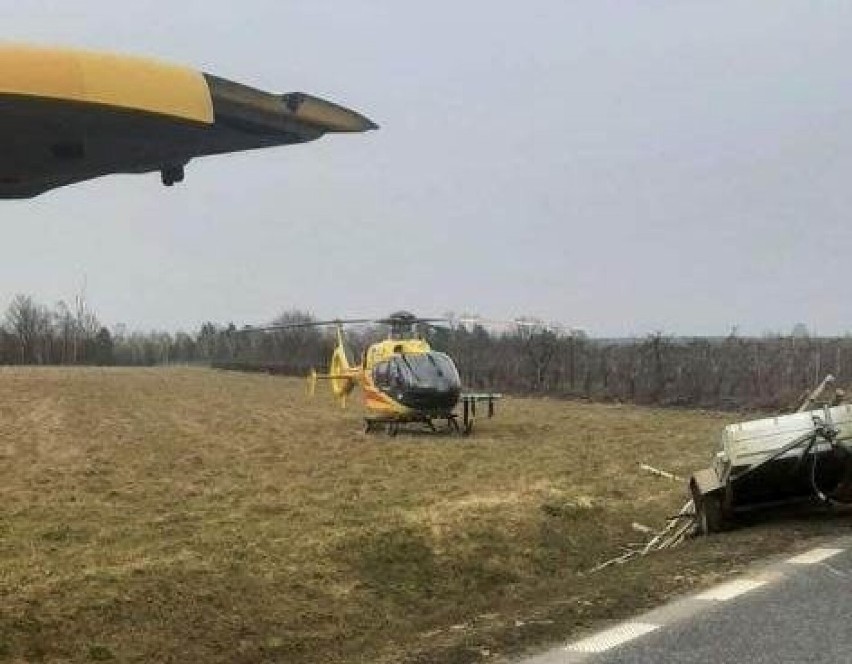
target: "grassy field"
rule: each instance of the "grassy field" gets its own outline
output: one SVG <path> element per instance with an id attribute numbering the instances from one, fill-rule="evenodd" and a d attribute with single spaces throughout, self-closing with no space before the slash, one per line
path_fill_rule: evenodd
<path id="1" fill-rule="evenodd" d="M 494 420 L 480 422 L 473 438 L 364 436 L 358 407 L 340 412 L 325 395 L 308 401 L 302 381 L 195 369 L 4 369 L 0 371 L 0 661 L 243 662 L 493 662 L 635 612 L 666 597 L 715 580 L 768 553 L 805 546 L 815 537 L 849 529 L 847 516 L 775 519 L 590 575 L 587 570 L 642 537 L 630 529 L 633 520 L 656 527 L 685 501 L 685 487 L 638 471 L 641 461 L 685 475 L 708 461 L 719 428 L 735 415 L 507 398 Z"/>

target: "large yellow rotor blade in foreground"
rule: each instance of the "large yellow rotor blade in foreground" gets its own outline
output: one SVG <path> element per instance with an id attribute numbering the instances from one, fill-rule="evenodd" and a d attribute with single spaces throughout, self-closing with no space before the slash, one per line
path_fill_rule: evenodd
<path id="1" fill-rule="evenodd" d="M 357 112 L 305 93 L 273 94 L 198 71 L 135 57 L 62 49 L 50 49 L 0 45 L 0 198 L 29 198 L 56 187 L 113 173 L 138 173 L 159 171 L 166 186 L 182 180 L 184 167 L 194 157 L 312 141 L 327 133 L 362 132 L 378 127 Z"/>

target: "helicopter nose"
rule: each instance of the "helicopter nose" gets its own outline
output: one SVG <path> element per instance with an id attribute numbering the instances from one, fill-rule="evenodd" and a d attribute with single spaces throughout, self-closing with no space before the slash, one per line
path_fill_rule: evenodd
<path id="1" fill-rule="evenodd" d="M 405 404 L 413 408 L 421 410 L 441 410 L 452 409 L 458 401 L 460 394 L 459 390 L 451 387 L 445 388 L 431 387 L 433 388 L 426 388 L 414 389 L 406 391 L 402 400 Z"/>

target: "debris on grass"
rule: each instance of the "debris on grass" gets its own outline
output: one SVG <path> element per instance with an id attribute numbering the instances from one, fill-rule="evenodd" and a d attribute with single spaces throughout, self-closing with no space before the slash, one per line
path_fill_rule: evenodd
<path id="1" fill-rule="evenodd" d="M 680 482 L 684 479 L 676 475 L 667 471 L 656 468 L 644 463 L 639 464 L 640 469 L 660 477 L 674 481 Z"/>
<path id="2" fill-rule="evenodd" d="M 698 531 L 693 500 L 689 500 L 674 517 L 668 518 L 665 528 L 655 533 L 651 528 L 635 522 L 632 525 L 633 529 L 647 534 L 653 533 L 653 537 L 643 545 L 631 545 L 625 548 L 624 552 L 597 565 L 591 569 L 589 573 L 596 573 L 610 566 L 623 564 L 635 558 L 657 551 L 673 548 L 684 542 L 688 538 L 696 535 Z"/>

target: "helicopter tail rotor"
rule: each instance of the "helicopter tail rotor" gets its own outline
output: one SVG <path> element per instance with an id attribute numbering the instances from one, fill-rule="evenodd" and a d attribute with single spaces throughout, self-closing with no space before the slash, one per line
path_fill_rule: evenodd
<path id="1" fill-rule="evenodd" d="M 338 328 L 338 342 L 331 356 L 328 373 L 322 374 L 312 368 L 307 377 L 307 391 L 310 396 L 315 395 L 316 385 L 319 380 L 328 380 L 331 384 L 333 394 L 339 401 L 342 407 L 345 408 L 348 395 L 355 389 L 358 372 L 358 368 L 350 366 L 346 353 L 340 328 Z"/>

